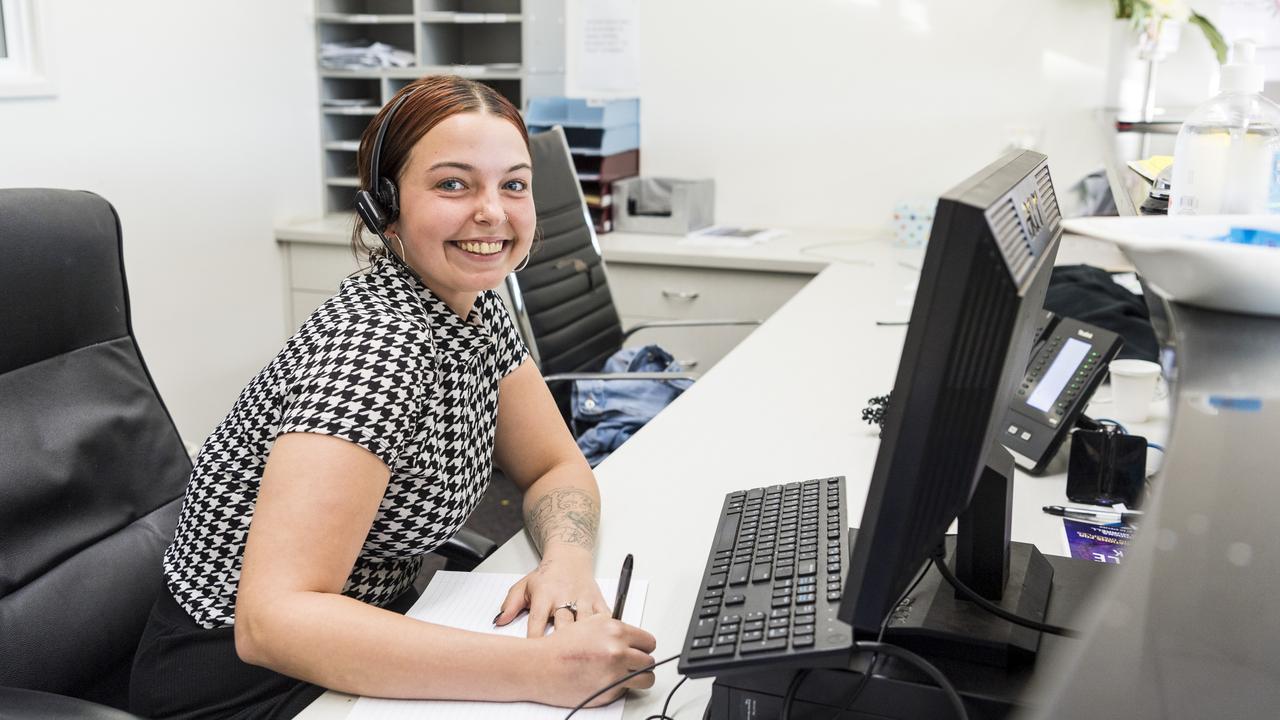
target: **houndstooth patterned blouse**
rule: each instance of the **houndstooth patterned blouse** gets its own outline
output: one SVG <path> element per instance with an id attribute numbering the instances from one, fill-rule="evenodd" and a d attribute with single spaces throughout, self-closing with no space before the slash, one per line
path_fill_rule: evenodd
<path id="1" fill-rule="evenodd" d="M 342 593 L 373 605 L 384 605 L 410 587 L 425 555 L 454 534 L 474 509 L 489 482 L 493 452 L 499 380 L 520 365 L 527 351 L 497 293 L 483 292 L 465 322 L 394 261 L 378 258 L 368 274 L 346 279 L 337 293 L 314 312 L 278 354 L 243 390 L 229 413 L 201 447 L 187 489 L 175 537 L 164 556 L 166 582 L 175 599 L 199 625 L 208 628 L 231 626 L 245 543 L 267 457 L 276 437 L 289 432 L 313 432 L 342 438 L 374 452 L 391 470 L 391 477 L 375 519 Z"/>

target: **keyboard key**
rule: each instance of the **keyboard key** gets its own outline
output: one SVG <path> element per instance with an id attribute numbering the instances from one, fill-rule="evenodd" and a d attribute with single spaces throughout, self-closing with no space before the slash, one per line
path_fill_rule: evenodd
<path id="1" fill-rule="evenodd" d="M 741 622 L 742 618 L 740 615 L 734 614 L 727 614 L 722 617 L 720 621 L 722 625 L 733 625 Z"/>
<path id="2" fill-rule="evenodd" d="M 710 590 L 706 591 L 703 595 L 704 599 L 718 598 L 723 596 L 725 590 L 717 588 L 719 589 Z"/>
<path id="3" fill-rule="evenodd" d="M 838 590 L 834 591 L 827 592 L 827 600 L 832 602 L 837 601 L 841 599 L 841 592 Z"/>
<path id="4" fill-rule="evenodd" d="M 746 643 L 749 642 L 756 642 L 763 639 L 763 630 L 756 630 L 754 631 L 745 631 L 742 636 L 742 642 Z"/>
<path id="5" fill-rule="evenodd" d="M 780 617 L 769 620 L 768 624 L 768 628 L 772 629 L 777 628 L 784 628 L 789 626 L 791 622 L 789 617 Z"/>
<path id="6" fill-rule="evenodd" d="M 750 621 L 743 623 L 742 628 L 744 633 L 758 631 L 763 631 L 765 627 L 765 620 L 756 620 L 754 621 Z"/>
<path id="7" fill-rule="evenodd" d="M 786 587 L 791 587 L 794 582 L 792 578 L 776 578 L 775 576 L 774 585 L 775 588 Z"/>
<path id="8" fill-rule="evenodd" d="M 827 572 L 832 574 L 836 574 L 840 573 L 841 569 L 840 563 L 836 562 L 837 563 L 831 563 L 827 565 Z"/>
<path id="9" fill-rule="evenodd" d="M 701 638 L 694 638 L 691 644 L 691 649 L 696 649 L 708 647 L 712 644 L 710 637 L 703 637 Z"/>
<path id="10" fill-rule="evenodd" d="M 798 614 L 794 619 L 793 625 L 797 628 L 807 627 L 810 628 L 804 632 L 812 632 L 812 627 L 815 622 L 815 615 L 813 614 L 802 615 Z M 798 634 L 802 632 L 799 628 L 795 632 Z"/>
<path id="11" fill-rule="evenodd" d="M 729 585 L 739 585 L 747 583 L 750 573 L 750 563 L 743 563 L 735 564 L 731 569 L 728 575 L 727 581 Z"/>
<path id="12" fill-rule="evenodd" d="M 693 629 L 692 636 L 696 638 L 701 637 L 712 637 L 715 633 L 716 621 L 713 617 L 709 619 L 700 619 Z"/>
<path id="13" fill-rule="evenodd" d="M 780 628 L 773 628 L 768 630 L 767 635 L 768 639 L 786 638 L 789 633 L 788 628 L 784 627 Z"/>
<path id="14" fill-rule="evenodd" d="M 698 617 L 703 618 L 713 618 L 720 613 L 718 605 L 715 607 L 704 607 L 700 609 Z"/>
<path id="15" fill-rule="evenodd" d="M 701 607 L 714 607 L 718 608 L 721 602 L 721 598 L 717 597 L 713 597 L 715 598 L 706 599 L 701 603 Z"/>
<path id="16" fill-rule="evenodd" d="M 814 635 L 803 635 L 801 636 L 797 636 L 793 638 L 791 643 L 793 648 L 804 648 L 813 646 L 814 642 Z"/>
<path id="17" fill-rule="evenodd" d="M 739 647 L 739 652 L 744 655 L 747 654 L 784 649 L 787 647 L 787 641 L 784 637 L 778 639 L 761 641 L 749 643 L 742 643 Z"/>
<path id="18" fill-rule="evenodd" d="M 800 576 L 813 576 L 816 572 L 816 562 L 810 560 L 800 562 L 797 567 L 797 574 Z"/>
<path id="19" fill-rule="evenodd" d="M 803 594 L 796 594 L 795 601 L 797 605 L 802 605 L 814 603 L 816 600 L 816 593 L 801 593 Z"/>
<path id="20" fill-rule="evenodd" d="M 743 594 L 734 594 L 724 597 L 724 606 L 731 606 L 744 604 L 746 599 Z"/>
<path id="21" fill-rule="evenodd" d="M 773 598 L 772 603 L 772 608 L 778 608 L 789 607 L 791 603 L 791 599 L 789 595 L 787 596 Z"/>
<path id="22" fill-rule="evenodd" d="M 748 622 L 750 622 L 758 620 L 762 620 L 766 617 L 766 613 L 763 611 L 753 611 L 745 614 L 744 619 Z"/>
<path id="23" fill-rule="evenodd" d="M 815 605 L 804 605 L 796 608 L 795 613 L 797 616 L 808 615 L 813 615 L 815 612 Z"/>
<path id="24" fill-rule="evenodd" d="M 691 650 L 688 656 L 691 661 L 694 661 L 719 657 L 731 656 L 735 653 L 736 645 L 716 645 L 711 647 L 695 650 Z"/>
<path id="25" fill-rule="evenodd" d="M 791 565 L 781 565 L 775 571 L 775 578 L 782 579 L 787 579 L 792 577 L 795 568 Z"/>
<path id="26" fill-rule="evenodd" d="M 774 587 L 772 594 L 773 597 L 789 597 L 792 592 L 792 588 L 788 587 Z"/>
<path id="27" fill-rule="evenodd" d="M 775 609 L 770 612 L 770 618 L 789 617 L 791 613 L 789 609 Z"/>
<path id="28" fill-rule="evenodd" d="M 726 634 L 722 634 L 716 637 L 716 645 L 727 645 L 732 646 L 737 640 L 737 635 L 736 630 L 734 632 Z"/>
<path id="29" fill-rule="evenodd" d="M 768 582 L 771 577 L 771 568 L 769 564 L 764 564 L 762 565 L 757 565 L 751 577 L 752 582 L 755 583 Z"/>
<path id="30" fill-rule="evenodd" d="M 707 589 L 723 588 L 726 581 L 726 574 L 712 574 L 710 577 L 706 586 Z"/>

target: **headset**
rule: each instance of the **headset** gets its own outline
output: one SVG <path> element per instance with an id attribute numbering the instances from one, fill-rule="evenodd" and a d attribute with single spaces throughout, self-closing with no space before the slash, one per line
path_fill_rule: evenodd
<path id="1" fill-rule="evenodd" d="M 407 268 L 416 278 L 418 274 L 409 267 L 407 261 L 394 252 L 385 232 L 387 226 L 398 218 L 399 211 L 398 188 L 394 180 L 380 175 L 380 157 L 385 135 L 395 114 L 408 98 L 416 92 L 418 88 L 413 88 L 401 96 L 390 108 L 385 115 L 375 137 L 370 170 L 371 188 L 358 190 L 355 195 L 355 209 L 366 227 L 378 236 L 389 254 Z"/>

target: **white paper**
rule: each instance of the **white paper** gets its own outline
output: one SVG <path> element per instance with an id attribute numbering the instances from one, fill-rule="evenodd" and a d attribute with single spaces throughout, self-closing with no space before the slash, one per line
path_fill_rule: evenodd
<path id="1" fill-rule="evenodd" d="M 786 231 L 774 229 L 756 228 L 741 228 L 728 226 L 716 225 L 690 233 L 677 242 L 682 245 L 705 247 L 730 248 L 744 248 L 786 236 Z"/>
<path id="2" fill-rule="evenodd" d="M 570 0 L 566 5 L 566 54 L 565 79 L 566 94 L 570 97 L 596 99 L 630 98 L 639 96 L 639 0 Z"/>
<path id="3" fill-rule="evenodd" d="M 524 638 L 527 634 L 527 613 L 501 629 L 491 624 L 509 589 L 523 576 L 515 574 L 440 571 L 434 575 L 430 584 L 406 616 L 425 621 L 476 632 Z M 558 720 L 567 714 L 567 709 L 529 702 L 513 703 L 423 700 L 393 700 L 361 697 L 354 705 L 348 720 L 421 720 L 440 718 L 471 720 Z M 640 627 L 648 581 L 632 578 L 622 620 Z M 586 720 L 621 720 L 625 698 L 603 707 L 580 710 L 574 717 Z M 617 583 L 615 579 L 597 579 L 605 598 L 611 602 L 616 595 Z"/>

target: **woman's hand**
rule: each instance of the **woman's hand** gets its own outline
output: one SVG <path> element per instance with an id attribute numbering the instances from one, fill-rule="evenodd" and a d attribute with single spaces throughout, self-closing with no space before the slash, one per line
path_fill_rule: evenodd
<path id="1" fill-rule="evenodd" d="M 539 702 L 565 707 L 574 707 L 591 695 L 633 671 L 652 665 L 655 661 L 651 654 L 656 649 L 656 641 L 653 635 L 639 628 L 624 624 L 603 612 L 589 617 L 579 616 L 578 622 L 558 625 L 554 633 L 535 642 L 542 644 L 543 662 L 539 663 Z M 652 687 L 655 681 L 654 672 L 650 671 L 638 675 L 591 701 L 588 708 L 608 704 L 625 693 L 628 688 L 645 689 Z"/>
<path id="2" fill-rule="evenodd" d="M 510 623 L 525 609 L 529 611 L 528 638 L 542 637 L 549 620 L 561 627 L 575 622 L 574 614 L 566 609 L 555 609 L 569 603 L 576 603 L 576 621 L 581 621 L 598 614 L 609 615 L 610 609 L 602 595 L 594 577 L 592 557 L 590 551 L 564 547 L 548 553 L 536 569 L 512 586 L 493 623 L 500 626 Z"/>

